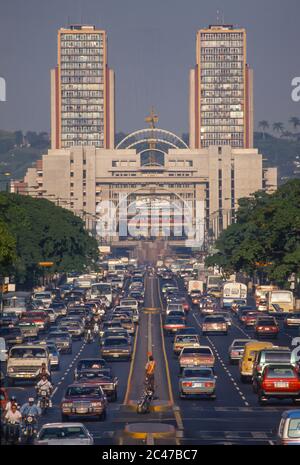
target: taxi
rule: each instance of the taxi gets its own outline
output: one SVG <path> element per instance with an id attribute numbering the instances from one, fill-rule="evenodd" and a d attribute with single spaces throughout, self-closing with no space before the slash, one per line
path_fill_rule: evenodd
<path id="1" fill-rule="evenodd" d="M 173 345 L 173 351 L 176 355 L 180 353 L 183 348 L 193 348 L 200 347 L 199 335 L 176 335 L 175 338 Z"/>
<path id="2" fill-rule="evenodd" d="M 244 348 L 243 356 L 239 361 L 239 366 L 240 378 L 243 383 L 251 381 L 253 376 L 253 370 L 256 353 L 264 349 L 268 349 L 273 347 L 273 344 L 271 342 L 267 342 L 252 340 L 247 343 Z"/>

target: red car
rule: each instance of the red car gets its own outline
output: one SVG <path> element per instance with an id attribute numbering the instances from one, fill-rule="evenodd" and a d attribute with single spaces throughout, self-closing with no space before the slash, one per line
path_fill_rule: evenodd
<path id="1" fill-rule="evenodd" d="M 166 317 L 165 324 L 164 322 L 163 328 L 166 334 L 167 333 L 175 333 L 179 330 L 183 329 L 186 326 L 184 318 L 178 317 Z"/>
<path id="2" fill-rule="evenodd" d="M 1 387 L 0 390 L 0 407 L 1 413 L 4 412 L 6 405 L 9 400 L 8 396 L 7 391 L 6 389 Z"/>
<path id="3" fill-rule="evenodd" d="M 294 400 L 294 402 L 300 402 L 300 373 L 294 366 L 289 364 L 283 365 L 270 365 L 272 364 L 266 366 L 263 372 L 261 381 L 258 392 L 258 397 L 259 403 L 263 404 L 270 398 L 288 399 L 290 398 Z"/>
<path id="4" fill-rule="evenodd" d="M 253 326 L 254 326 L 256 322 L 259 315 L 259 313 L 254 311 L 249 311 L 251 312 L 247 312 L 247 313 L 243 321 L 243 322 L 246 327 Z"/>
<path id="5" fill-rule="evenodd" d="M 110 368 L 105 368 L 98 371 L 92 370 L 83 370 L 78 376 L 78 382 L 81 383 L 90 384 L 95 386 L 100 386 L 105 394 L 109 400 L 113 401 L 117 401 L 117 394 L 118 378 L 112 375 Z"/>
<path id="6" fill-rule="evenodd" d="M 43 311 L 29 311 L 23 314 L 23 318 L 28 322 L 30 322 L 35 323 L 38 328 L 43 330 L 48 328 L 50 324 L 50 318 L 47 312 Z"/>
<path id="7" fill-rule="evenodd" d="M 274 317 L 258 317 L 256 321 L 254 328 L 255 334 L 257 338 L 264 337 L 277 338 L 279 331 L 279 327 Z"/>

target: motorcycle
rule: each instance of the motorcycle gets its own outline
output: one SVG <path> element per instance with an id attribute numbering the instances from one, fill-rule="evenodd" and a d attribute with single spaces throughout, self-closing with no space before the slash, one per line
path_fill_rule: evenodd
<path id="1" fill-rule="evenodd" d="M 37 421 L 35 417 L 32 415 L 28 415 L 26 416 L 25 416 L 23 424 L 24 424 L 23 431 L 23 435 L 27 444 L 32 444 L 37 433 L 36 425 Z"/>
<path id="2" fill-rule="evenodd" d="M 150 413 L 150 406 L 153 399 L 154 393 L 154 391 L 148 386 L 149 387 L 145 387 L 142 395 L 137 405 L 137 413 L 142 414 Z"/>
<path id="3" fill-rule="evenodd" d="M 16 445 L 20 440 L 20 425 L 19 423 L 15 423 L 8 421 L 5 426 L 5 437 L 7 444 Z"/>
<path id="4" fill-rule="evenodd" d="M 49 395 L 48 391 L 42 390 L 38 390 L 38 405 L 44 414 L 49 406 Z"/>
<path id="5" fill-rule="evenodd" d="M 88 329 L 86 332 L 85 337 L 85 341 L 86 343 L 90 343 L 93 342 L 93 338 L 91 329 Z"/>

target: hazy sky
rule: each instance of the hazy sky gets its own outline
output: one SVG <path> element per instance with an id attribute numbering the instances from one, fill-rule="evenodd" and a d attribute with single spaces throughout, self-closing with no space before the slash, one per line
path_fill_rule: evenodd
<path id="1" fill-rule="evenodd" d="M 144 117 L 153 104 L 160 117 L 159 126 L 180 134 L 188 129 L 188 71 L 195 63 L 195 34 L 198 29 L 216 22 L 216 12 L 218 8 L 223 11 L 225 23 L 246 27 L 248 34 L 248 63 L 254 68 L 255 104 L 255 121 L 263 120 L 287 122 L 290 116 L 300 116 L 300 103 L 294 103 L 291 98 L 291 79 L 300 75 L 300 0 L 183 0 L 0 0 L 0 75 L 7 81 L 7 102 L 0 102 L 0 129 L 50 130 L 50 79 L 49 70 L 56 65 L 56 32 L 58 28 L 73 23 L 87 23 L 108 30 L 108 63 L 116 72 L 116 131 L 129 132 L 145 126 Z"/>

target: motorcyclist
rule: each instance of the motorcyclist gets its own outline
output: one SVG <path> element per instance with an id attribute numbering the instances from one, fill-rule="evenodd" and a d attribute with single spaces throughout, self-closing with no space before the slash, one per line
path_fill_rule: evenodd
<path id="1" fill-rule="evenodd" d="M 90 317 L 87 317 L 86 321 L 85 322 L 85 339 L 87 340 L 88 335 L 88 331 L 90 331 L 91 336 L 92 336 L 94 325 Z"/>
<path id="2" fill-rule="evenodd" d="M 151 388 L 154 392 L 154 375 L 156 366 L 156 362 L 155 362 L 152 354 L 149 354 L 147 364 L 146 362 L 145 371 L 146 381 L 147 383 Z"/>
<path id="3" fill-rule="evenodd" d="M 49 409 L 50 408 L 52 407 L 52 402 L 50 397 L 53 390 L 53 386 L 52 385 L 45 374 L 41 377 L 43 378 L 37 383 L 36 388 L 37 394 L 39 397 L 39 393 L 43 391 L 44 391 L 47 393 Z M 38 406 L 40 406 L 40 400 L 38 400 Z"/>
<path id="4" fill-rule="evenodd" d="M 9 438 L 9 429 L 8 425 L 14 425 L 15 430 L 14 435 L 17 440 L 20 436 L 20 428 L 22 420 L 22 415 L 18 409 L 17 408 L 17 404 L 13 403 L 10 408 L 6 413 L 4 419 L 6 424 L 5 433 L 6 442 Z"/>
<path id="5" fill-rule="evenodd" d="M 44 375 L 45 376 L 51 381 L 51 375 L 47 368 L 46 363 L 43 362 L 39 371 L 38 377 L 40 381 Z"/>
<path id="6" fill-rule="evenodd" d="M 34 404 L 34 398 L 30 397 L 27 403 L 23 404 L 20 410 L 21 413 L 23 418 L 24 418 L 28 416 L 32 416 L 36 418 L 37 416 L 41 415 L 41 410 L 38 406 Z"/>
<path id="7" fill-rule="evenodd" d="M 6 412 L 10 411 L 13 405 L 17 405 L 16 406 L 18 410 L 19 406 L 17 400 L 15 396 L 11 396 L 10 400 L 7 403 L 5 408 L 5 412 Z"/>

